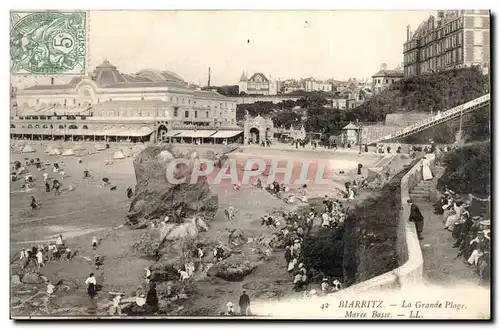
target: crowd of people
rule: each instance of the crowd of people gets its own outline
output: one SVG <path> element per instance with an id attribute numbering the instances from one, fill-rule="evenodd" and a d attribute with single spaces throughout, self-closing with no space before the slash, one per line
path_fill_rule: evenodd
<path id="1" fill-rule="evenodd" d="M 294 292 L 302 292 L 304 297 L 310 297 L 318 293 L 316 289 L 309 290 L 310 284 L 313 284 L 312 278 L 317 278 L 318 273 L 313 269 L 307 269 L 301 259 L 301 253 L 303 244 L 315 226 L 327 229 L 337 228 L 344 224 L 346 211 L 343 207 L 341 202 L 326 196 L 323 202 L 324 206 L 324 212 L 318 213 L 312 206 L 309 212 L 301 214 L 295 211 L 283 211 L 272 214 L 265 214 L 261 219 L 261 224 L 278 229 L 279 231 L 273 234 L 274 238 L 273 241 L 281 241 L 284 248 L 284 257 L 287 270 L 291 275 L 293 279 Z M 340 280 L 336 278 L 322 277 L 321 292 L 325 294 L 337 291 L 341 288 Z"/>
<path id="2" fill-rule="evenodd" d="M 293 281 L 294 291 L 301 292 L 303 297 L 308 298 L 319 295 L 317 289 L 310 289 L 318 275 L 322 276 L 322 282 L 320 286 L 320 294 L 325 295 L 329 293 L 335 292 L 341 289 L 340 279 L 328 277 L 319 273 L 314 269 L 307 269 L 302 261 L 301 254 L 304 241 L 310 234 L 314 226 L 319 226 L 323 229 L 328 229 L 337 228 L 343 224 L 345 219 L 345 209 L 343 209 L 342 203 L 327 196 L 325 196 L 323 212 L 320 214 L 311 206 L 309 213 L 301 215 L 296 212 L 290 212 L 282 214 L 285 226 L 280 229 L 280 236 L 285 242 L 284 258 L 287 266 L 287 271 L 293 276 Z"/>
<path id="3" fill-rule="evenodd" d="M 456 259 L 463 257 L 464 262 L 474 268 L 483 284 L 488 284 L 490 275 L 490 265 L 491 259 L 490 254 L 491 242 L 490 219 L 486 219 L 484 214 L 470 214 L 470 208 L 471 204 L 474 200 L 480 202 L 489 202 L 491 198 L 481 199 L 469 193 L 469 200 L 465 200 L 462 196 L 446 188 L 443 196 L 434 206 L 436 214 L 442 214 L 443 229 L 448 230 L 452 235 L 455 241 L 452 247 L 458 249 Z"/>
<path id="4" fill-rule="evenodd" d="M 90 246 L 94 254 L 93 259 L 80 254 L 81 248 L 72 251 L 60 233 L 55 240 L 44 244 L 21 249 L 18 261 L 23 273 L 35 273 L 39 276 L 40 268 L 50 266 L 51 263 L 63 261 L 70 263 L 77 255 L 88 261 L 98 270 L 103 269 L 105 257 L 96 253 L 99 243 L 99 239 L 93 235 Z M 54 162 L 47 161 L 43 162 L 38 158 L 31 158 L 25 157 L 24 162 L 18 161 L 14 161 L 11 165 L 12 170 L 11 177 L 12 182 L 21 181 L 21 191 L 28 192 L 34 191 L 36 186 L 37 180 L 36 175 L 42 181 L 45 186 L 45 193 L 54 192 L 55 195 L 60 195 L 62 190 L 62 182 L 67 176 L 63 168 L 66 165 L 63 158 L 59 158 Z M 86 292 L 92 301 L 102 287 L 98 283 L 94 273 L 90 273 L 85 282 Z M 46 281 L 47 288 L 46 292 L 49 297 L 54 297 L 59 288 L 57 283 L 47 280 Z M 36 200 L 34 196 L 31 196 L 29 206 L 32 211 L 37 211 L 41 208 L 41 204 Z M 122 296 L 121 294 L 114 297 L 113 301 L 115 313 L 121 314 L 121 309 L 119 306 L 119 301 Z M 87 169 L 83 171 L 83 179 L 87 179 L 91 178 L 91 172 Z M 103 182 L 100 187 L 111 185 L 108 178 L 103 178 Z M 132 197 L 134 193 L 130 187 L 126 192 L 128 198 Z M 67 191 L 74 191 L 74 185 L 68 182 Z M 83 164 L 82 159 L 76 158 L 76 164 Z M 116 190 L 115 185 L 109 190 Z"/>

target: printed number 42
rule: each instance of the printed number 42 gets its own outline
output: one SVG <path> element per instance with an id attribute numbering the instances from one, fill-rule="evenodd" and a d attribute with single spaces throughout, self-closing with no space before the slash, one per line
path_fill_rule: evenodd
<path id="1" fill-rule="evenodd" d="M 321 309 L 325 309 L 329 307 L 329 304 L 327 303 L 325 303 L 320 306 Z"/>

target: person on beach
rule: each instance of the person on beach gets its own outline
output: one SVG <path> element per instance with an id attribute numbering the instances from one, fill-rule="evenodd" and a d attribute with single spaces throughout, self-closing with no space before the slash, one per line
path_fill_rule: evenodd
<path id="1" fill-rule="evenodd" d="M 47 283 L 47 296 L 50 297 L 51 297 L 54 292 L 55 287 L 49 280 Z"/>
<path id="2" fill-rule="evenodd" d="M 56 242 L 56 246 L 60 249 L 64 246 L 64 242 L 63 239 L 62 234 L 59 234 L 57 239 Z"/>
<path id="3" fill-rule="evenodd" d="M 145 273 L 145 279 L 146 283 L 148 283 L 149 284 L 152 272 L 151 274 L 151 272 L 150 267 L 146 267 L 145 269 L 144 267 Z"/>
<path id="4" fill-rule="evenodd" d="M 248 315 L 248 312 L 250 304 L 250 299 L 245 290 L 243 290 L 239 300 L 240 314 L 244 316 Z"/>
<path id="5" fill-rule="evenodd" d="M 120 305 L 120 303 L 122 296 L 120 295 L 116 295 L 113 300 L 113 304 L 112 313 L 111 315 L 116 315 L 114 314 L 121 315 L 122 313 L 122 309 Z"/>
<path id="6" fill-rule="evenodd" d="M 37 265 L 38 267 L 39 268 L 43 266 L 44 266 L 44 262 L 42 250 L 40 249 L 39 248 L 36 254 Z"/>
<path id="7" fill-rule="evenodd" d="M 132 188 L 129 186 L 126 191 L 127 195 L 127 197 L 128 199 L 132 198 L 133 194 Z"/>
<path id="8" fill-rule="evenodd" d="M 95 297 L 96 293 L 96 280 L 94 276 L 94 273 L 90 273 L 89 277 L 86 279 L 85 283 L 87 287 L 87 292 L 90 298 L 92 299 Z"/>
<path id="9" fill-rule="evenodd" d="M 66 256 L 66 260 L 69 264 L 69 260 L 70 261 L 72 257 L 70 248 L 66 248 L 65 252 Z"/>
<path id="10" fill-rule="evenodd" d="M 39 205 L 36 201 L 34 197 L 31 197 L 31 202 L 30 206 L 32 210 L 35 210 L 39 209 Z"/>
<path id="11" fill-rule="evenodd" d="M 52 261 L 53 259 L 54 261 L 54 247 L 56 247 L 50 244 L 48 246 L 48 262 Z"/>
<path id="12" fill-rule="evenodd" d="M 61 184 L 60 184 L 58 180 L 54 180 L 53 183 L 52 189 L 55 191 L 55 195 L 59 195 L 60 193 Z"/>
<path id="13" fill-rule="evenodd" d="M 97 249 L 98 241 L 96 236 L 95 235 L 92 239 L 92 249 L 95 250 Z"/>

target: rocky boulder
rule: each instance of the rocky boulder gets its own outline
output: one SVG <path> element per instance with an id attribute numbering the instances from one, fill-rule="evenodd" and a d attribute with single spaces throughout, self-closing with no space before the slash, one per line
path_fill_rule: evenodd
<path id="1" fill-rule="evenodd" d="M 265 248 L 270 248 L 274 250 L 284 249 L 287 241 L 282 235 L 275 233 L 274 233 L 270 235 L 266 234 L 263 234 L 256 239 L 257 244 L 261 245 Z"/>
<path id="2" fill-rule="evenodd" d="M 151 267 L 151 281 L 177 281 L 179 278 L 178 268 L 179 270 L 183 264 L 183 253 L 181 245 L 178 243 L 174 243 L 170 244 L 165 244 L 160 251 L 163 256 L 158 260 L 156 264 Z"/>
<path id="3" fill-rule="evenodd" d="M 207 276 L 212 276 L 218 277 L 227 281 L 242 281 L 244 277 L 252 272 L 258 265 L 249 261 L 241 262 L 221 261 L 223 262 L 215 263 L 207 272 Z"/>
<path id="4" fill-rule="evenodd" d="M 190 184 L 192 172 L 198 157 L 195 151 L 185 155 L 167 145 L 154 145 L 146 148 L 134 159 L 134 166 L 137 184 L 136 191 L 131 203 L 127 217 L 127 222 L 133 226 L 140 222 L 169 216 L 173 222 L 180 222 L 179 218 L 193 217 L 197 216 L 206 221 L 212 220 L 218 208 L 218 197 L 212 194 L 209 186 L 205 179 L 201 178 L 194 184 Z M 187 164 L 180 164 L 173 168 L 173 176 L 177 179 L 185 178 L 185 182 L 180 184 L 174 184 L 167 179 L 167 169 L 174 159 L 185 159 Z"/>
<path id="5" fill-rule="evenodd" d="M 38 284 L 43 283 L 43 279 L 42 278 L 38 273 L 32 272 L 26 272 L 23 276 L 21 280 L 23 283 L 32 284 Z"/>
<path id="6" fill-rule="evenodd" d="M 18 285 L 22 284 L 22 283 L 19 276 L 17 275 L 12 275 L 11 278 L 11 285 Z"/>

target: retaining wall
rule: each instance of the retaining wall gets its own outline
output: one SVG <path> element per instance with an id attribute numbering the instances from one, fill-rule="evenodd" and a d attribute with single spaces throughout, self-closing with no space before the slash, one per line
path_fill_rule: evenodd
<path id="1" fill-rule="evenodd" d="M 401 179 L 401 200 L 402 208 L 400 212 L 398 231 L 398 252 L 400 255 L 400 259 L 406 259 L 405 263 L 395 269 L 373 278 L 351 286 L 343 290 L 341 293 L 351 294 L 380 289 L 403 288 L 423 283 L 423 259 L 421 250 L 414 223 L 408 221 L 410 212 L 410 208 L 407 201 L 410 197 L 409 192 L 419 183 L 422 178 L 422 159 Z M 432 167 L 435 162 L 435 154 L 427 154 L 426 156 L 430 161 Z"/>

